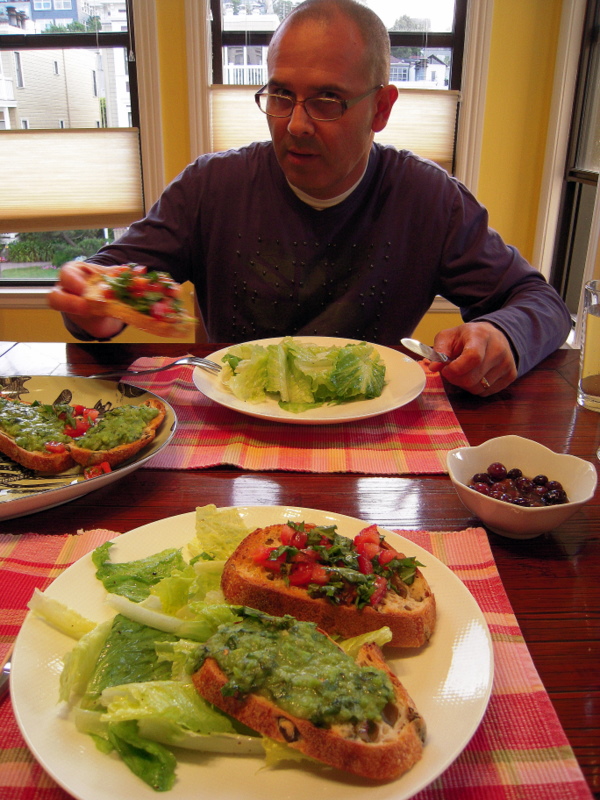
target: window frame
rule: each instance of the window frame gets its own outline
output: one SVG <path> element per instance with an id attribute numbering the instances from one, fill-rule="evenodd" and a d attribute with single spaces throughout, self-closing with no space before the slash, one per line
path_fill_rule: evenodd
<path id="1" fill-rule="evenodd" d="M 5 34 L 0 37 L 0 51 L 14 52 L 16 74 L 19 74 L 17 58 L 21 51 L 30 50 L 102 49 L 121 48 L 125 54 L 135 50 L 134 44 L 135 40 L 133 5 L 132 0 L 128 0 L 131 12 L 128 16 L 129 29 L 125 31 L 110 31 L 37 34 Z M 129 122 L 131 128 L 140 128 L 140 113 L 137 64 L 135 58 L 128 62 L 131 109 Z M 0 284 L 0 288 L 29 289 L 54 286 L 54 281 L 23 281 L 3 279 Z M 20 126 L 25 129 L 29 128 L 28 120 L 19 117 Z M 14 88 L 25 87 L 25 81 L 21 65 L 22 84 Z M 144 174 L 142 168 L 142 195 L 144 192 Z M 91 78 L 96 89 L 96 76 L 94 72 Z M 59 120 L 58 128 L 66 130 Z"/>
<path id="2" fill-rule="evenodd" d="M 568 131 L 559 189 L 555 190 L 559 198 L 557 204 L 556 234 L 551 255 L 550 282 L 571 306 L 577 305 L 577 311 L 571 312 L 574 324 L 573 346 L 578 346 L 580 336 L 581 306 L 584 285 L 592 276 L 596 255 L 600 221 L 600 173 L 578 168 L 577 163 L 581 143 L 586 105 L 586 96 L 591 82 L 590 73 L 595 59 L 600 58 L 600 0 L 587 0 L 581 24 L 579 58 L 573 81 L 572 98 Z M 595 203 L 590 196 L 590 192 L 595 192 Z"/>
<path id="3" fill-rule="evenodd" d="M 131 13 L 129 20 L 130 30 L 125 32 L 121 31 L 105 31 L 95 32 L 36 34 L 3 34 L 0 38 L 0 50 L 12 51 L 15 55 L 24 50 L 98 49 L 123 48 L 126 53 L 130 50 L 135 37 L 133 18 Z M 137 88 L 138 82 L 136 60 L 129 61 L 130 79 L 130 94 L 132 113 L 133 127 L 139 127 L 139 98 Z"/>
<path id="4" fill-rule="evenodd" d="M 455 14 L 452 32 L 411 32 L 389 31 L 391 46 L 419 47 L 452 49 L 452 65 L 448 89 L 460 90 L 465 44 L 468 0 L 455 0 Z M 211 23 L 210 23 L 212 51 L 211 55 L 213 84 L 223 84 L 222 48 L 228 46 L 268 46 L 273 34 L 249 31 L 229 32 L 222 30 L 221 0 L 210 0 Z"/>

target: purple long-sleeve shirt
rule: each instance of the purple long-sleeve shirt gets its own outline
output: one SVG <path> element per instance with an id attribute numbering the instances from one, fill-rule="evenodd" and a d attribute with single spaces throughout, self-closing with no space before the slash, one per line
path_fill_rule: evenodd
<path id="1" fill-rule="evenodd" d="M 571 319 L 560 297 L 533 268 L 488 225 L 488 214 L 463 185 L 436 165 L 408 152 L 373 144 L 367 171 L 358 187 L 340 204 L 318 212 L 298 199 L 285 180 L 270 142 L 261 142 L 235 151 L 204 155 L 185 169 L 168 187 L 144 219 L 132 225 L 120 241 L 106 247 L 90 260 L 104 265 L 133 262 L 169 272 L 179 283 L 189 279 L 194 285 L 210 341 L 232 342 L 279 335 L 331 335 L 395 345 L 402 336 L 410 335 L 438 293 L 460 307 L 464 321 L 489 320 L 508 335 L 517 357 L 520 375 L 566 341 Z"/>

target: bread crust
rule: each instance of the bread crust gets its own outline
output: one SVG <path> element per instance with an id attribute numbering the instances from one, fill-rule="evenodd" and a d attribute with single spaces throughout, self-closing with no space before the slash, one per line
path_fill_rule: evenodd
<path id="1" fill-rule="evenodd" d="M 336 604 L 327 599 L 310 597 L 304 588 L 287 585 L 281 577 L 264 569 L 253 562 L 253 555 L 261 545 L 276 546 L 281 544 L 280 532 L 284 525 L 273 525 L 266 528 L 257 529 L 244 539 L 227 561 L 224 567 L 220 586 L 228 602 L 253 607 L 275 616 L 291 615 L 301 620 L 316 622 L 319 627 L 331 634 L 335 633 L 347 638 L 388 626 L 392 633 L 391 646 L 415 648 L 424 645 L 433 633 L 436 619 L 436 607 L 435 598 L 423 574 L 417 569 L 413 584 L 408 587 L 408 595 L 405 599 L 390 590 L 376 607 L 369 606 L 359 609 L 354 605 Z"/>
<path id="2" fill-rule="evenodd" d="M 277 741 L 286 743 L 291 747 L 325 764 L 374 781 L 388 781 L 398 778 L 421 759 L 426 730 L 424 722 L 405 688 L 386 663 L 379 647 L 372 642 L 360 648 L 356 661 L 363 666 L 373 666 L 386 672 L 394 687 L 395 703 L 384 710 L 385 721 L 376 724 L 375 728 L 363 734 L 348 730 L 348 726 L 318 727 L 308 721 L 281 710 L 266 698 L 256 694 L 250 694 L 241 698 L 223 696 L 222 689 L 228 680 L 214 659 L 208 658 L 192 677 L 196 689 L 206 700 L 261 734 Z"/>
<path id="3" fill-rule="evenodd" d="M 69 452 L 74 461 L 84 467 L 92 466 L 106 462 L 110 464 L 111 468 L 117 466 L 135 455 L 141 450 L 152 442 L 165 417 L 166 411 L 164 404 L 156 398 L 150 398 L 142 404 L 157 409 L 159 413 L 147 424 L 141 438 L 131 443 L 123 444 L 107 450 L 92 450 L 80 447 L 76 442 L 68 445 Z"/>
<path id="4" fill-rule="evenodd" d="M 187 315 L 182 315 L 177 320 L 169 321 L 155 319 L 151 316 L 140 312 L 123 302 L 113 299 L 107 299 L 104 295 L 104 285 L 102 272 L 98 270 L 92 270 L 89 275 L 83 297 L 87 300 L 90 314 L 97 316 L 106 316 L 113 317 L 144 331 L 168 338 L 179 338 L 188 334 L 194 330 L 195 320 Z"/>
<path id="5" fill-rule="evenodd" d="M 48 453 L 41 451 L 29 451 L 17 445 L 15 440 L 0 430 L 0 451 L 14 461 L 22 466 L 37 472 L 48 474 L 58 474 L 74 466 L 75 463 L 68 449 L 61 453 Z"/>

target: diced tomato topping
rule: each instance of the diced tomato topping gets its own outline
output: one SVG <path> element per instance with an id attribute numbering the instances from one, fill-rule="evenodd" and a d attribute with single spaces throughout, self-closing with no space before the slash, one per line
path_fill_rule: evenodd
<path id="1" fill-rule="evenodd" d="M 163 320 L 170 316 L 173 312 L 172 306 L 170 302 L 166 299 L 161 299 L 153 304 L 150 308 L 150 315 L 155 319 L 159 320 Z"/>
<path id="2" fill-rule="evenodd" d="M 359 543 L 368 542 L 379 544 L 381 540 L 381 537 L 378 530 L 377 525 L 374 524 L 363 529 L 354 539 L 354 543 L 358 546 Z"/>
<path id="3" fill-rule="evenodd" d="M 323 585 L 328 582 L 329 576 L 326 569 L 322 566 L 318 564 L 300 563 L 294 566 L 289 577 L 290 586 L 307 586 L 311 583 L 316 583 Z"/>
<path id="4" fill-rule="evenodd" d="M 285 545 L 290 545 L 293 536 L 295 531 L 291 526 L 287 525 L 283 525 L 281 528 L 280 537 L 281 542 Z"/>
<path id="5" fill-rule="evenodd" d="M 145 275 L 147 271 L 147 270 L 146 266 L 134 264 L 135 265 L 125 265 L 131 268 L 131 272 L 135 275 Z"/>
<path id="6" fill-rule="evenodd" d="M 369 541 L 365 542 L 361 542 L 356 545 L 356 549 L 359 555 L 363 555 L 370 560 L 376 557 L 379 553 L 381 549 L 380 545 Z"/>
<path id="7" fill-rule="evenodd" d="M 64 432 L 66 435 L 72 438 L 77 438 L 83 435 L 89 428 L 91 423 L 88 418 L 79 418 L 75 420 L 75 427 L 67 426 L 65 427 Z"/>
<path id="8" fill-rule="evenodd" d="M 394 558 L 399 558 L 400 554 L 396 551 L 392 549 L 381 549 L 378 558 L 379 564 L 384 567 L 388 565 Z"/>
<path id="9" fill-rule="evenodd" d="M 316 563 L 319 559 L 319 554 L 316 550 L 312 549 L 301 549 L 297 554 L 292 557 L 292 562 L 297 563 L 308 563 L 312 564 Z"/>
<path id="10" fill-rule="evenodd" d="M 98 417 L 100 413 L 98 409 L 85 409 L 84 411 L 84 415 L 90 422 L 94 422 Z"/>
<path id="11" fill-rule="evenodd" d="M 100 464 L 91 466 L 84 469 L 84 479 L 88 479 L 100 476 L 100 475 L 108 473 L 112 471 L 110 464 L 107 462 L 103 462 Z"/>
<path id="12" fill-rule="evenodd" d="M 306 547 L 308 536 L 306 532 L 294 530 L 291 526 L 286 525 L 282 527 L 280 537 L 282 544 L 302 549 Z"/>
<path id="13" fill-rule="evenodd" d="M 376 576 L 375 581 L 375 589 L 373 593 L 370 598 L 369 602 L 371 606 L 376 606 L 383 598 L 387 591 L 387 581 L 381 576 Z"/>
<path id="14" fill-rule="evenodd" d="M 165 286 L 160 280 L 147 280 L 146 287 L 147 291 L 159 293 L 164 294 L 164 290 Z"/>
<path id="15" fill-rule="evenodd" d="M 83 416 L 83 413 L 84 415 L 86 408 L 82 405 L 77 404 L 72 406 L 74 416 Z"/>
<path id="16" fill-rule="evenodd" d="M 66 449 L 65 444 L 61 442 L 50 441 L 50 442 L 45 443 L 45 450 L 50 453 L 56 454 L 60 453 L 64 453 Z"/>
<path id="17" fill-rule="evenodd" d="M 373 565 L 371 560 L 367 556 L 363 554 L 358 554 L 358 567 L 361 573 L 367 575 L 373 573 Z"/>
<path id="18" fill-rule="evenodd" d="M 142 275 L 134 275 L 129 284 L 128 289 L 131 294 L 136 297 L 143 297 L 148 291 L 150 283 L 146 277 Z"/>
<path id="19" fill-rule="evenodd" d="M 265 546 L 264 544 L 256 549 L 253 555 L 253 560 L 258 564 L 262 565 L 262 566 L 275 572 L 281 572 L 281 567 L 286 561 L 286 555 L 284 554 L 275 559 L 270 558 L 271 553 L 278 548 Z"/>
<path id="20" fill-rule="evenodd" d="M 311 583 L 316 583 L 320 585 L 326 585 L 329 581 L 330 575 L 327 569 L 323 566 L 319 564 L 314 564 L 312 570 Z"/>
<path id="21" fill-rule="evenodd" d="M 300 563 L 294 567 L 289 577 L 290 586 L 306 586 L 310 583 L 313 569 L 313 565 L 308 563 Z"/>

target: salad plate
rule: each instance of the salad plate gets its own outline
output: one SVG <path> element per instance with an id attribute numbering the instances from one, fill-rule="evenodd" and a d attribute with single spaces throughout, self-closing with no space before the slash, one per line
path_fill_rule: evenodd
<path id="1" fill-rule="evenodd" d="M 302 800 L 308 797 L 327 796 L 328 800 L 363 800 L 367 790 L 371 800 L 407 800 L 434 780 L 457 758 L 474 734 L 486 710 L 493 680 L 493 651 L 487 623 L 476 601 L 456 575 L 429 552 L 396 534 L 380 529 L 393 546 L 419 559 L 437 600 L 438 614 L 436 630 L 428 646 L 414 650 L 387 649 L 386 658 L 414 700 L 428 727 L 423 759 L 399 779 L 380 785 L 317 765 L 289 762 L 269 770 L 260 756 L 225 755 L 177 750 L 177 780 L 167 796 L 175 800 L 186 800 L 201 793 L 212 800 L 263 800 L 266 796 Z M 132 774 L 122 762 L 99 752 L 90 737 L 77 731 L 64 708 L 58 704 L 59 678 L 63 657 L 75 642 L 30 613 L 26 618 L 16 640 L 11 677 L 12 700 L 17 722 L 33 755 L 58 784 L 78 800 L 112 800 L 116 797 L 140 800 L 157 796 L 152 789 Z M 148 556 L 170 546 L 184 547 L 195 537 L 195 512 L 149 523 L 118 537 L 111 551 L 111 560 L 126 561 Z M 90 553 L 66 569 L 45 592 L 92 620 L 101 621 L 112 615 L 105 601 L 105 589 L 96 579 Z M 354 537 L 367 523 L 355 518 L 319 510 L 285 506 L 253 506 L 238 509 L 248 529 L 294 520 L 337 526 L 338 533 Z"/>
<path id="2" fill-rule="evenodd" d="M 21 466 L 0 453 L 0 521 L 12 519 L 48 509 L 68 502 L 120 479 L 142 466 L 169 443 L 176 429 L 177 419 L 173 408 L 165 401 L 152 393 L 124 383 L 80 377 L 50 376 L 12 376 L 0 378 L 0 392 L 11 399 L 30 403 L 36 400 L 42 403 L 51 404 L 57 401 L 105 409 L 127 404 L 134 405 L 143 403 L 148 398 L 159 399 L 166 408 L 166 416 L 153 442 L 131 459 L 109 472 L 86 480 L 79 465 L 56 475 L 47 475 L 36 473 Z"/>
<path id="3" fill-rule="evenodd" d="M 384 345 L 372 344 L 373 348 L 379 353 L 386 367 L 386 382 L 381 395 L 373 399 L 352 401 L 339 404 L 328 404 L 298 413 L 294 413 L 281 408 L 275 398 L 258 403 L 250 403 L 237 398 L 222 384 L 220 376 L 211 374 L 198 368 L 194 369 L 192 378 L 197 389 L 212 400 L 225 407 L 256 418 L 294 424 L 335 424 L 367 419 L 396 409 L 410 402 L 420 395 L 425 386 L 425 373 L 415 360 Z M 359 340 L 332 337 L 306 336 L 291 337 L 298 342 L 328 347 L 335 346 L 342 347 L 349 344 L 358 344 Z M 250 341 L 245 344 L 265 345 L 281 343 L 282 337 Z M 232 347 L 227 347 L 214 352 L 207 357 L 220 364 L 222 358 Z"/>

